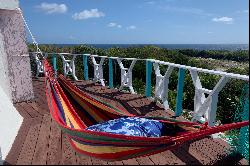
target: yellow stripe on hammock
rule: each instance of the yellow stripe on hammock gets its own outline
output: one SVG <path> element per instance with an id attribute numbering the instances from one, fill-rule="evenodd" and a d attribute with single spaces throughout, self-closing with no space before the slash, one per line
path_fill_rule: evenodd
<path id="1" fill-rule="evenodd" d="M 114 112 L 110 110 L 112 109 L 106 106 L 102 107 L 99 103 L 100 102 L 91 101 L 93 100 L 89 99 L 74 89 L 72 88 L 64 82 L 63 82 L 65 86 L 64 85 L 65 89 L 67 86 L 67 89 L 75 93 L 82 98 L 88 102 L 94 105 L 95 105 L 100 108 L 106 111 L 111 113 L 115 113 L 119 115 L 127 115 L 127 114 L 123 112 L 118 112 L 116 111 Z M 129 114 L 131 113 L 126 112 Z"/>
<path id="2" fill-rule="evenodd" d="M 75 100 L 79 103 L 77 104 L 80 104 L 84 109 L 86 111 L 98 122 L 101 122 L 105 120 L 102 118 L 97 114 L 86 104 L 79 99 L 79 97 L 74 94 L 75 93 L 69 92 L 72 96 L 74 99 Z"/>
<path id="3" fill-rule="evenodd" d="M 68 127 L 71 127 L 69 119 L 67 115 L 65 114 L 66 123 Z"/>
<path id="4" fill-rule="evenodd" d="M 140 148 L 136 147 L 123 147 L 107 146 L 101 146 L 85 145 L 81 144 L 73 140 L 72 140 L 76 147 L 84 151 L 91 153 L 99 154 L 110 153 L 116 153 L 125 151 L 141 149 L 141 146 Z"/>
<path id="5" fill-rule="evenodd" d="M 67 126 L 70 127 L 71 127 L 70 123 L 71 122 L 71 123 L 74 127 L 76 129 L 81 129 L 80 127 L 75 120 L 70 112 L 68 107 L 64 101 L 61 95 L 62 94 L 58 94 L 59 97 L 64 111 L 66 119 Z M 70 120 L 70 122 L 68 121 Z"/>

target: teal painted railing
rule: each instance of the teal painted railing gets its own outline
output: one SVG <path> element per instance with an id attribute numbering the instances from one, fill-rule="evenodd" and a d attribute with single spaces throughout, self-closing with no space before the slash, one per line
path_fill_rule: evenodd
<path id="1" fill-rule="evenodd" d="M 175 116 L 180 116 L 182 112 L 183 108 L 182 109 L 183 95 L 184 86 L 185 74 L 185 69 L 180 68 L 179 70 L 178 77 L 177 93 L 176 102 Z"/>
<path id="2" fill-rule="evenodd" d="M 152 88 L 151 83 L 152 68 L 152 62 L 147 60 L 146 63 L 146 86 L 145 95 L 146 97 L 150 97 L 151 95 Z"/>
<path id="3" fill-rule="evenodd" d="M 84 73 L 84 78 L 85 80 L 89 80 L 88 73 L 88 55 L 83 55 L 83 59 Z"/>
<path id="4" fill-rule="evenodd" d="M 109 87 L 112 88 L 114 87 L 113 82 L 113 63 L 112 59 L 107 60 L 109 61 Z"/>
<path id="5" fill-rule="evenodd" d="M 52 57 L 52 62 L 54 71 L 57 71 L 57 59 L 56 54 L 53 54 Z"/>

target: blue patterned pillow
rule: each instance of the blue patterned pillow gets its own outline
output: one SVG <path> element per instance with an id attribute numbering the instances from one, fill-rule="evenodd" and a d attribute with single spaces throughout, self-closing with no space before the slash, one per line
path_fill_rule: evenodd
<path id="1" fill-rule="evenodd" d="M 100 124 L 93 125 L 88 127 L 87 130 L 96 131 L 106 132 L 116 134 L 122 134 L 131 136 L 135 136 L 154 137 L 159 137 L 162 135 L 163 127 L 162 123 L 156 120 L 147 119 L 145 118 L 133 117 L 130 117 L 126 118 L 121 118 L 104 122 Z"/>

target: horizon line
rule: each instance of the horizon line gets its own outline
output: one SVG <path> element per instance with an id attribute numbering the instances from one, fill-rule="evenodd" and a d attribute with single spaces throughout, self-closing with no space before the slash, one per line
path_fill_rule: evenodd
<path id="1" fill-rule="evenodd" d="M 40 43 L 40 45 L 43 44 L 60 44 L 77 45 L 249 45 L 249 43 L 203 43 L 199 44 L 195 43 L 181 43 L 177 44 L 173 43 L 163 43 L 165 44 L 153 43 L 154 44 L 150 43 L 107 43 L 109 44 L 105 43 Z M 30 44 L 32 44 L 32 42 L 27 43 Z"/>

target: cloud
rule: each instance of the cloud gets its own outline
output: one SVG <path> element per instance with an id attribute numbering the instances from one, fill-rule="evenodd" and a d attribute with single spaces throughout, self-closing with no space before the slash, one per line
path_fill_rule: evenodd
<path id="1" fill-rule="evenodd" d="M 75 36 L 71 35 L 69 37 L 70 40 L 74 40 L 77 39 Z"/>
<path id="2" fill-rule="evenodd" d="M 229 17 L 216 17 L 212 19 L 212 21 L 217 22 L 221 22 L 229 24 L 232 24 L 234 20 L 233 18 Z"/>
<path id="3" fill-rule="evenodd" d="M 243 13 L 249 13 L 249 10 L 243 10 Z"/>
<path id="4" fill-rule="evenodd" d="M 50 3 L 46 3 L 44 2 L 37 6 L 36 7 L 41 10 L 48 14 L 61 13 L 66 13 L 67 11 L 67 6 L 64 4 Z"/>
<path id="5" fill-rule="evenodd" d="M 137 28 L 136 26 L 132 25 L 130 26 L 129 26 L 125 29 L 129 30 L 133 30 Z"/>
<path id="6" fill-rule="evenodd" d="M 145 22 L 152 22 L 154 20 L 150 19 L 146 19 L 148 20 L 145 20 Z"/>
<path id="7" fill-rule="evenodd" d="M 145 3 L 149 5 L 153 5 L 157 2 L 153 1 L 149 1 Z"/>
<path id="8" fill-rule="evenodd" d="M 109 23 L 108 26 L 109 27 L 114 27 L 118 24 L 111 22 L 113 23 Z"/>
<path id="9" fill-rule="evenodd" d="M 109 27 L 113 27 L 122 28 L 122 25 L 112 22 L 107 25 Z"/>
<path id="10" fill-rule="evenodd" d="M 245 10 L 240 10 L 235 13 L 244 13 L 248 14 L 249 12 L 249 10 L 247 9 Z"/>
<path id="11" fill-rule="evenodd" d="M 76 13 L 71 17 L 75 20 L 82 20 L 92 18 L 98 18 L 103 17 L 106 15 L 102 12 L 98 11 L 98 9 L 93 9 L 89 10 L 85 10 L 79 13 Z"/>
<path id="12" fill-rule="evenodd" d="M 210 32 L 206 32 L 209 34 L 213 34 L 213 32 L 209 31 Z"/>
<path id="13" fill-rule="evenodd" d="M 166 5 L 168 6 L 159 6 L 159 8 L 165 10 L 163 11 L 172 12 L 185 13 L 197 15 L 206 16 L 212 16 L 213 14 L 205 12 L 204 10 L 197 8 L 182 7 L 178 7 L 172 6 Z"/>

